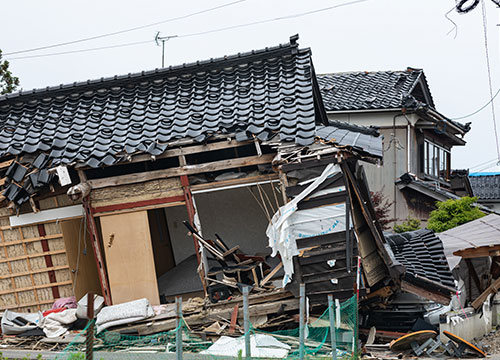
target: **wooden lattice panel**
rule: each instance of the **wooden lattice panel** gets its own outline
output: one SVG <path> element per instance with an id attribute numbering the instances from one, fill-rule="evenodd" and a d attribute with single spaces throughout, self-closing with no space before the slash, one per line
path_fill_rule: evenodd
<path id="1" fill-rule="evenodd" d="M 62 236 L 61 225 L 57 222 L 50 222 L 39 225 L 29 225 L 17 227 L 10 227 L 9 217 L 12 213 L 6 208 L 0 208 L 0 311 L 7 309 L 28 312 L 32 312 L 50 308 L 55 299 L 61 297 L 67 297 L 73 295 L 71 274 L 67 260 L 64 240 Z M 53 208 L 59 205 L 55 198 L 50 198 L 40 203 L 40 207 L 44 209 Z"/>

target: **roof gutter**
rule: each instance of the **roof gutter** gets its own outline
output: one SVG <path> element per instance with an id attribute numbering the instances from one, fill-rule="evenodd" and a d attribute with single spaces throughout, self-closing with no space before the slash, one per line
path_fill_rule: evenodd
<path id="1" fill-rule="evenodd" d="M 455 125 L 441 114 L 438 112 L 432 109 L 428 108 L 426 111 L 429 115 L 437 120 L 442 121 L 446 121 L 448 125 L 446 125 L 452 128 L 458 132 L 463 136 L 467 133 Z"/>
<path id="2" fill-rule="evenodd" d="M 384 109 L 372 109 L 352 110 L 337 110 L 331 111 L 333 110 L 327 110 L 327 114 L 334 114 L 353 113 L 371 113 L 392 112 L 398 112 L 402 111 L 402 108 L 394 108 L 386 109 L 388 108 Z"/>

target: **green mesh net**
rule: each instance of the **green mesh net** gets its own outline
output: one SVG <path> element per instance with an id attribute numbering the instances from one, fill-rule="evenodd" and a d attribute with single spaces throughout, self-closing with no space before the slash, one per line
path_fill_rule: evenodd
<path id="1" fill-rule="evenodd" d="M 126 335 L 111 331 L 104 330 L 95 336 L 93 342 L 93 358 L 97 360 L 104 359 L 176 359 L 176 338 L 178 333 L 182 333 L 182 345 L 183 359 L 207 359 L 211 360 L 237 358 L 245 359 L 243 335 L 238 338 L 239 344 L 242 350 L 230 349 L 237 354 L 230 356 L 210 353 L 210 349 L 214 342 L 192 331 L 186 323 L 181 319 L 181 323 L 176 329 L 147 336 Z M 341 304 L 339 309 L 333 308 L 327 308 L 319 318 L 311 319 L 305 327 L 304 348 L 304 358 L 309 359 L 332 358 L 332 351 L 336 351 L 337 359 L 350 359 L 356 356 L 358 345 L 358 314 L 357 297 L 353 297 Z M 287 346 L 287 354 L 279 358 L 292 359 L 299 359 L 300 339 L 299 328 L 267 332 L 250 326 L 249 335 L 255 337 L 253 341 L 256 342 L 259 335 L 268 335 Z M 68 360 L 85 359 L 86 346 L 85 341 L 86 335 L 93 323 L 89 323 L 85 329 L 55 358 L 59 360 Z M 330 310 L 334 315 L 336 350 L 332 348 L 330 321 Z"/>

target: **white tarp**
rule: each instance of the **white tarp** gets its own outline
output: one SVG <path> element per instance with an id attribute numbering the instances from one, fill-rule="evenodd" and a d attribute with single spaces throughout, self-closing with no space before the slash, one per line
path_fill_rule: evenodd
<path id="1" fill-rule="evenodd" d="M 270 335 L 260 334 L 250 334 L 250 349 L 252 358 L 278 358 L 282 359 L 287 357 L 291 347 L 288 345 L 279 341 Z M 245 345 L 244 336 L 234 338 L 223 336 L 207 349 L 199 353 L 216 356 L 225 356 L 238 358 L 240 351 L 241 355 L 245 356 Z"/>
<path id="2" fill-rule="evenodd" d="M 317 178 L 303 191 L 291 201 L 280 208 L 274 215 L 266 231 L 269 241 L 269 246 L 272 250 L 272 256 L 280 254 L 283 264 L 285 275 L 283 279 L 283 287 L 290 282 L 293 274 L 293 257 L 299 254 L 296 243 L 296 239 L 303 237 L 308 237 L 343 231 L 345 230 L 345 205 L 333 205 L 298 211 L 298 203 L 309 195 L 320 185 L 327 179 L 333 176 L 340 171 L 339 165 L 329 164 L 324 170 L 322 174 Z"/>

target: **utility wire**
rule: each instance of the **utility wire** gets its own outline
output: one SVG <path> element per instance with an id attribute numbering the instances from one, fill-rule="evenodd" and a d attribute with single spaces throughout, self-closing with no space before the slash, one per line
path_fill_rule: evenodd
<path id="1" fill-rule="evenodd" d="M 496 158 L 489 160 L 469 167 L 469 169 L 473 169 L 480 168 L 489 164 L 491 164 L 496 162 L 499 160 Z"/>
<path id="2" fill-rule="evenodd" d="M 199 11 L 176 17 L 171 18 L 153 23 L 126 29 L 118 31 L 75 40 L 59 43 L 23 50 L 16 51 L 2 54 L 5 56 L 13 55 L 42 50 L 84 42 L 103 38 L 121 34 L 143 29 L 159 25 L 170 22 L 184 19 L 230 6 L 243 2 L 248 0 L 237 0 L 232 2 Z"/>
<path id="3" fill-rule="evenodd" d="M 489 90 L 490 94 L 490 98 L 493 99 L 493 92 L 491 72 L 488 43 L 487 30 L 487 21 L 485 0 L 481 0 L 482 9 L 483 25 L 484 40 L 486 60 L 488 76 Z M 500 161 L 500 148 L 496 120 L 495 109 L 494 105 L 492 101 L 490 101 L 492 113 L 492 117 L 493 121 L 496 144 L 498 160 Z"/>
<path id="4" fill-rule="evenodd" d="M 450 119 L 452 120 L 458 120 L 470 117 L 478 113 L 484 109 L 491 103 L 493 102 L 500 92 L 500 87 L 492 98 L 485 104 L 480 108 L 473 112 L 467 115 L 459 117 L 453 118 Z"/>
<path id="5" fill-rule="evenodd" d="M 181 34 L 172 39 L 192 37 L 198 36 L 240 28 L 252 26 L 265 23 L 290 19 L 309 15 L 330 10 L 341 7 L 352 5 L 363 2 L 370 1 L 368 0 L 356 0 L 352 1 L 327 7 L 290 15 L 258 21 L 225 27 L 199 32 Z M 117 48 L 144 44 L 152 40 L 146 40 L 144 41 L 134 42 L 102 47 L 82 49 L 79 49 L 71 51 L 52 53 L 37 55 L 32 55 L 9 58 L 9 60 L 16 60 L 34 58 L 69 54 Z"/>

